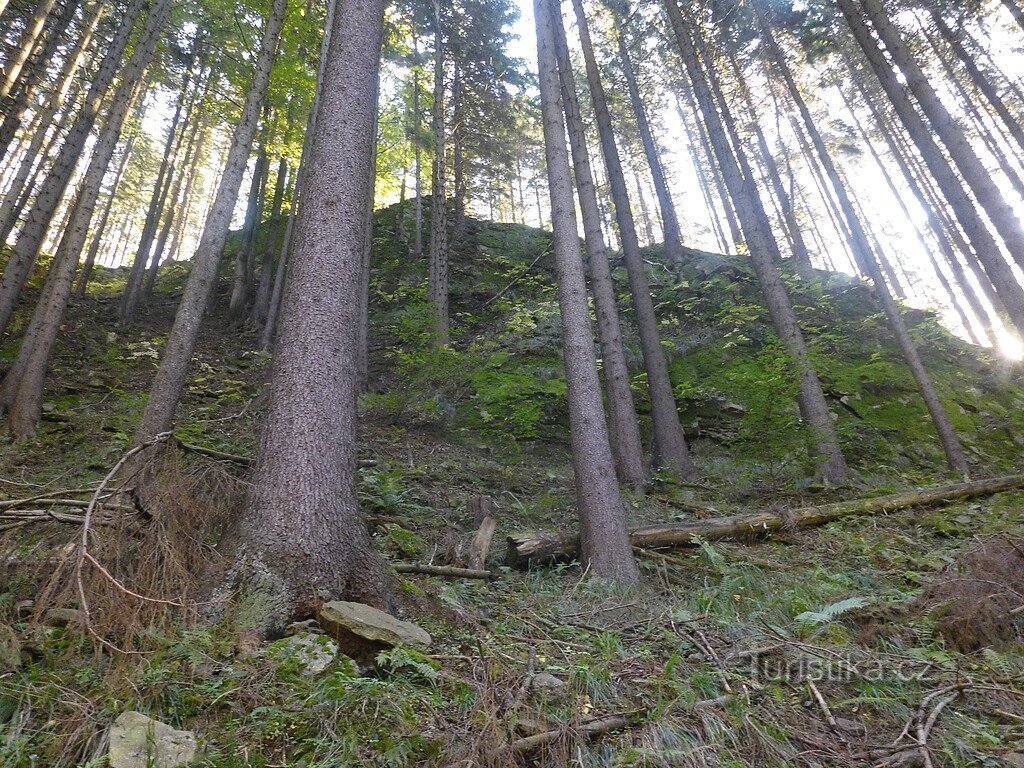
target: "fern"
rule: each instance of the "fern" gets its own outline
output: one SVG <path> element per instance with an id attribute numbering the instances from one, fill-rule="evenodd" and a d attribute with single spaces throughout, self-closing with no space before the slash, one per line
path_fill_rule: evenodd
<path id="1" fill-rule="evenodd" d="M 794 624 L 802 631 L 809 631 L 817 627 L 831 622 L 849 611 L 864 607 L 868 602 L 862 597 L 852 597 L 825 607 L 819 611 L 807 611 L 800 614 L 794 619 Z"/>

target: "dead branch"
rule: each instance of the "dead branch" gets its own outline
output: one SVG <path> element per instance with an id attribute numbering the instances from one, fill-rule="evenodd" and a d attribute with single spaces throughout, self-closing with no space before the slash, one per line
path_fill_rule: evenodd
<path id="1" fill-rule="evenodd" d="M 853 500 L 794 509 L 786 511 L 766 510 L 743 515 L 673 524 L 654 525 L 634 530 L 630 535 L 632 545 L 646 549 L 694 546 L 695 537 L 710 540 L 751 536 L 762 536 L 781 529 L 821 525 L 850 516 L 882 514 L 904 509 L 941 505 L 1024 487 L 1024 474 L 905 492 L 874 498 Z M 550 563 L 572 559 L 578 552 L 578 534 L 566 532 L 529 532 L 508 537 L 507 561 L 515 567 Z"/>
<path id="2" fill-rule="evenodd" d="M 496 757 L 506 752 L 519 753 L 530 751 L 542 746 L 552 743 L 572 731 L 558 729 L 544 732 L 518 739 L 503 747 L 492 752 L 491 756 Z M 580 726 L 576 732 L 590 740 L 616 730 L 628 728 L 631 722 L 629 718 L 624 716 L 612 716 L 607 718 L 591 721 Z"/>
<path id="3" fill-rule="evenodd" d="M 420 564 L 395 564 L 394 569 L 397 573 L 426 575 L 451 578 L 462 578 L 486 580 L 492 579 L 492 571 Z"/>

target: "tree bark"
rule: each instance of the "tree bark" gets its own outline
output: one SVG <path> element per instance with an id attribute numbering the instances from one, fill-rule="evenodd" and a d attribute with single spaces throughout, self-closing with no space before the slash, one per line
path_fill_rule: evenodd
<path id="1" fill-rule="evenodd" d="M 353 599 L 390 610 L 398 603 L 396 582 L 374 549 L 358 507 L 356 488 L 356 326 L 362 262 L 371 189 L 384 2 L 380 0 L 341 0 L 331 23 L 332 28 L 303 205 L 299 211 L 271 387 L 271 399 L 249 502 L 241 523 L 241 549 L 236 580 L 244 601 L 258 599 L 267 606 L 254 629 L 264 634 L 276 633 L 291 621 L 311 617 L 320 601 L 330 597 Z"/>
<path id="2" fill-rule="evenodd" d="M 434 145 L 429 265 L 428 293 L 434 318 L 434 341 L 439 346 L 445 346 L 449 340 L 449 278 L 448 257 L 446 133 L 444 107 L 444 67 L 445 63 L 441 5 L 440 0 L 434 0 L 435 37 L 434 86 L 432 117 L 432 126 Z"/>
<path id="3" fill-rule="evenodd" d="M 273 0 L 254 67 L 253 78 L 247 94 L 239 122 L 235 129 L 221 181 L 207 218 L 188 281 L 151 390 L 143 417 L 135 436 L 137 446 L 170 429 L 180 399 L 206 305 L 213 288 L 245 169 L 257 128 L 287 7 L 287 0 Z"/>
<path id="4" fill-rule="evenodd" d="M 560 15 L 552 15 L 551 25 L 555 35 L 555 48 L 575 175 L 576 188 L 579 199 L 602 355 L 604 381 L 607 398 L 609 433 L 619 481 L 638 493 L 642 491 L 645 477 L 641 436 L 631 388 L 614 285 L 611 274 L 607 248 L 601 229 L 601 216 L 578 98 L 564 27 Z"/>
<path id="5" fill-rule="evenodd" d="M 658 323 L 636 231 L 636 224 L 630 205 L 625 176 L 615 139 L 615 133 L 591 40 L 585 12 L 581 0 L 572 0 L 584 55 L 590 93 L 612 195 L 625 264 L 627 270 L 648 381 L 648 389 L 651 402 L 656 462 L 669 469 L 683 479 L 693 479 L 699 473 L 690 455 L 681 424 L 670 378 L 665 351 L 661 344 Z"/>
<path id="6" fill-rule="evenodd" d="M 0 282 L 0 337 L 5 332 L 12 316 L 18 296 L 37 257 L 53 218 L 69 184 L 95 122 L 104 98 L 120 66 L 136 19 L 148 0 L 132 0 L 121 18 L 120 23 L 93 79 L 83 103 L 54 163 L 31 207 L 25 224 L 14 245 Z"/>
<path id="7" fill-rule="evenodd" d="M 1024 229 L 1014 210 L 1004 198 L 991 176 L 971 146 L 959 125 L 942 103 L 930 82 L 886 12 L 880 0 L 860 0 L 861 9 L 853 0 L 838 0 L 839 7 L 848 19 L 853 18 L 862 23 L 867 18 L 907 80 L 907 88 L 914 94 L 921 109 L 928 118 L 934 130 L 948 150 L 950 156 L 987 215 L 1015 261 L 1024 268 Z M 896 77 L 890 68 L 888 73 L 879 74 L 879 77 Z"/>
<path id="8" fill-rule="evenodd" d="M 884 514 L 906 509 L 943 505 L 963 500 L 996 494 L 1024 487 L 1024 474 L 906 492 L 881 497 L 840 502 L 785 511 L 769 510 L 731 517 L 643 527 L 630 533 L 630 541 L 633 546 L 644 548 L 696 547 L 696 539 L 712 541 L 729 538 L 756 537 L 791 528 L 822 525 L 850 516 Z M 578 537 L 570 533 L 542 533 L 519 534 L 509 537 L 506 561 L 514 567 L 546 564 L 575 557 L 578 550 Z"/>
<path id="9" fill-rule="evenodd" d="M 1024 335 L 1024 289 L 1017 281 L 987 226 L 933 137 L 930 129 L 916 111 L 906 92 L 885 60 L 883 52 L 872 36 L 866 22 L 849 0 L 840 0 L 840 7 L 858 44 L 923 160 L 948 201 L 990 280 L 1007 310 L 1009 318 L 1020 332 Z M 854 68 L 853 76 L 856 83 L 859 72 Z"/>
<path id="10" fill-rule="evenodd" d="M 689 73 L 697 102 L 700 106 L 719 165 L 740 218 L 751 259 L 758 277 L 774 328 L 792 360 L 798 379 L 799 392 L 798 405 L 811 434 L 811 452 L 822 478 L 828 482 L 839 482 L 849 478 L 850 472 L 839 446 L 838 437 L 805 341 L 787 292 L 772 257 L 777 251 L 764 211 L 755 207 L 759 194 L 749 174 L 742 174 L 738 159 L 743 153 L 738 143 L 730 150 L 723 119 L 728 113 L 728 105 L 721 101 L 722 117 L 715 106 L 715 100 L 701 67 L 691 30 L 676 0 L 665 0 L 665 6 L 686 68 Z"/>
<path id="11" fill-rule="evenodd" d="M 617 480 L 601 398 L 577 227 L 556 53 L 555 6 L 551 0 L 535 0 L 539 74 L 546 155 L 551 202 L 553 238 L 557 274 L 563 351 L 567 385 L 577 505 L 581 528 L 580 549 L 584 566 L 597 576 L 628 585 L 639 582 L 639 570 L 629 543 L 624 509 Z"/>

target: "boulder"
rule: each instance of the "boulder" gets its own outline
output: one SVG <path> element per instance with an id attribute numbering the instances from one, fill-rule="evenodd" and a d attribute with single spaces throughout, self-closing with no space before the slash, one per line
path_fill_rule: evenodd
<path id="1" fill-rule="evenodd" d="M 429 634 L 417 625 L 399 619 L 389 614 L 364 604 L 340 601 L 325 603 L 320 609 L 318 619 L 322 628 L 341 642 L 344 650 L 346 640 L 357 638 L 374 645 L 378 645 L 385 648 L 406 645 L 429 646 L 432 640 Z"/>
<path id="2" fill-rule="evenodd" d="M 177 730 L 168 725 L 150 718 L 139 712 L 129 711 L 121 714 L 111 726 L 108 758 L 109 768 L 176 768 L 187 765 L 196 759 L 198 748 L 195 736 L 190 732 Z"/>
<path id="3" fill-rule="evenodd" d="M 307 632 L 295 635 L 276 642 L 274 646 L 275 655 L 279 654 L 291 658 L 295 658 L 302 666 L 302 674 L 311 677 L 321 674 L 328 668 L 338 655 L 339 649 L 338 643 L 331 638 L 321 634 Z"/>
<path id="4" fill-rule="evenodd" d="M 5 624 L 0 623 L 0 672 L 12 671 L 21 667 L 21 645 L 17 635 L 12 628 Z"/>

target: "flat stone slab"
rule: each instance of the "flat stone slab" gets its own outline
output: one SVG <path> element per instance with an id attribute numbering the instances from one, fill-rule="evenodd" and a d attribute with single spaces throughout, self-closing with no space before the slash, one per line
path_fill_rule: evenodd
<path id="1" fill-rule="evenodd" d="M 432 642 L 431 636 L 424 630 L 415 624 L 401 620 L 387 613 L 364 604 L 341 601 L 333 601 L 322 605 L 318 616 L 321 627 L 334 637 L 347 632 L 369 641 L 391 647 L 405 645 L 429 646 Z"/>
<path id="2" fill-rule="evenodd" d="M 188 731 L 180 731 L 138 712 L 130 711 L 120 714 L 111 727 L 108 760 L 109 768 L 176 768 L 187 765 L 197 758 L 198 747 L 195 735 Z"/>

